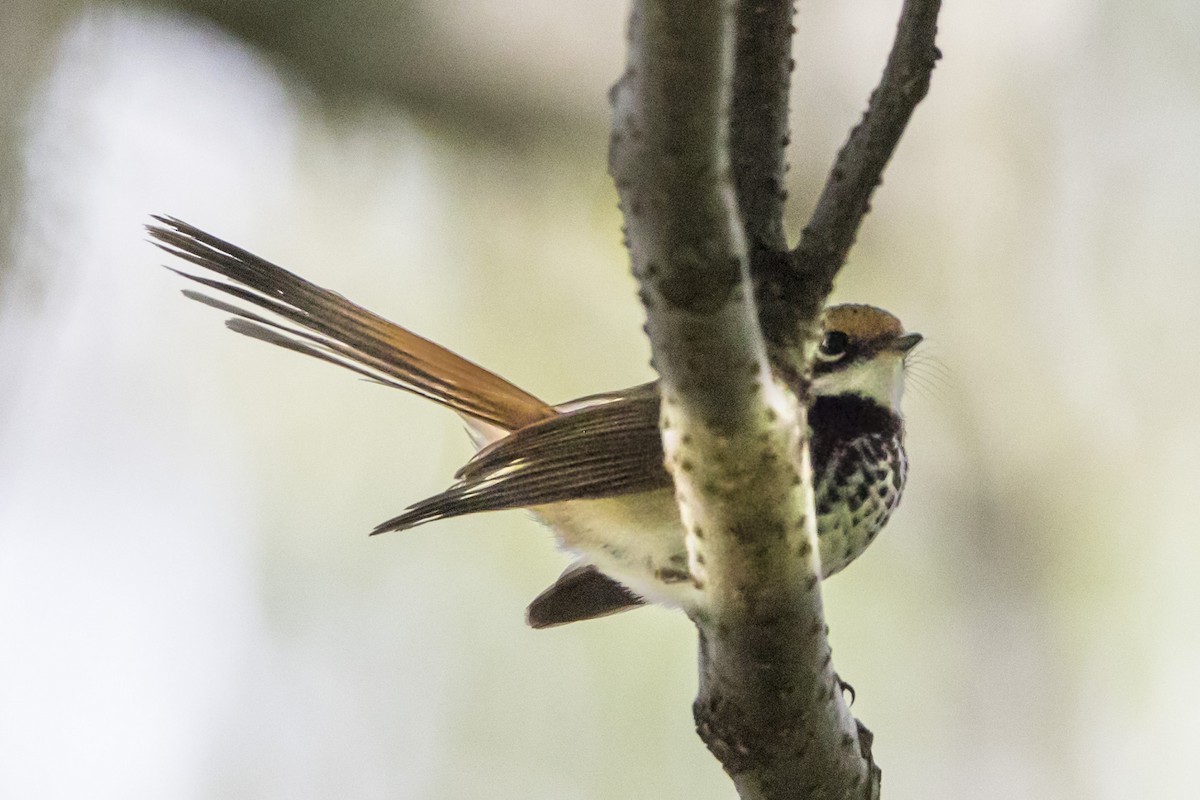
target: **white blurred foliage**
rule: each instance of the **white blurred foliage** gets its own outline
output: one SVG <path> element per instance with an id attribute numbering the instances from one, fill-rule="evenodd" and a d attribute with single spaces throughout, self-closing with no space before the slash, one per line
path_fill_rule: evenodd
<path id="1" fill-rule="evenodd" d="M 8 797 L 99 797 L 204 796 L 205 761 L 238 670 L 262 628 L 251 575 L 255 544 L 253 516 L 237 470 L 217 470 L 241 449 L 225 428 L 206 426 L 207 411 L 223 402 L 209 387 L 156 367 L 174 315 L 157 302 L 158 288 L 137 265 L 148 257 L 137 230 L 146 213 L 183 186 L 195 207 L 218 202 L 236 215 L 270 200 L 270 190 L 290 169 L 288 154 L 294 126 L 285 98 L 266 69 L 216 32 L 138 16 L 84 15 L 64 37 L 31 119 L 27 151 L 28 178 L 13 273 L 2 297 L 0 356 L 7 374 L 0 458 L 0 634 L 0 708 L 0 795 Z M 246 188 L 220 201 L 214 197 L 241 173 L 268 190 L 254 198 Z M 247 112 L 237 121 L 209 112 L 217 98 L 236 100 Z"/>

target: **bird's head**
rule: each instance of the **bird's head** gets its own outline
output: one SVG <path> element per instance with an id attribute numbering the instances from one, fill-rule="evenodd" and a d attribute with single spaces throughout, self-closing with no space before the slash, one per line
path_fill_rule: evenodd
<path id="1" fill-rule="evenodd" d="M 813 393 L 818 396 L 853 394 L 867 398 L 886 408 L 899 412 L 904 382 L 904 359 L 923 338 L 919 333 L 905 333 L 900 320 L 888 312 L 873 306 L 857 304 L 842 304 L 825 309 L 822 319 L 822 338 L 818 346 L 813 367 Z"/>

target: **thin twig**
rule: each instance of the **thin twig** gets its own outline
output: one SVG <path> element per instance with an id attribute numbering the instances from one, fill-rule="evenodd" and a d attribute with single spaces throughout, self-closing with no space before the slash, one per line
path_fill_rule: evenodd
<path id="1" fill-rule="evenodd" d="M 811 217 L 794 252 L 797 268 L 803 277 L 801 298 L 809 304 L 823 302 L 854 241 L 859 226 L 870 206 L 870 199 L 917 105 L 927 93 L 935 63 L 942 56 L 934 43 L 941 0 L 905 0 L 895 40 L 880 83 L 872 94 L 862 121 L 855 127 L 838 155 Z"/>

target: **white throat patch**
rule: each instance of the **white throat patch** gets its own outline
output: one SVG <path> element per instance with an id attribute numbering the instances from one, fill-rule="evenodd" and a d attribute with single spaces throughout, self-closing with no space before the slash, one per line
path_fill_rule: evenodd
<path id="1" fill-rule="evenodd" d="M 886 352 L 875 355 L 871 358 L 816 377 L 813 382 L 813 393 L 820 396 L 844 394 L 856 394 L 875 401 L 884 407 L 899 413 L 904 384 L 903 354 Z"/>

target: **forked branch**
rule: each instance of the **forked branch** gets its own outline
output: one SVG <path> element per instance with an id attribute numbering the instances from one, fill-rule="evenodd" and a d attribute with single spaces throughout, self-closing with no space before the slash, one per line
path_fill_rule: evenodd
<path id="1" fill-rule="evenodd" d="M 690 574 L 703 599 L 692 614 L 700 635 L 701 683 L 694 713 L 701 736 L 730 773 L 743 799 L 877 797 L 880 777 L 833 673 L 819 589 L 812 479 L 805 442 L 804 348 L 900 132 L 928 86 L 938 0 L 906 1 L 895 48 L 863 122 L 850 136 L 797 249 L 787 251 L 782 222 L 792 4 L 786 0 L 635 0 L 631 19 L 627 70 L 613 91 L 614 119 L 609 164 L 619 190 L 634 271 L 640 282 L 656 367 L 662 376 L 664 445 L 687 532 Z"/>

